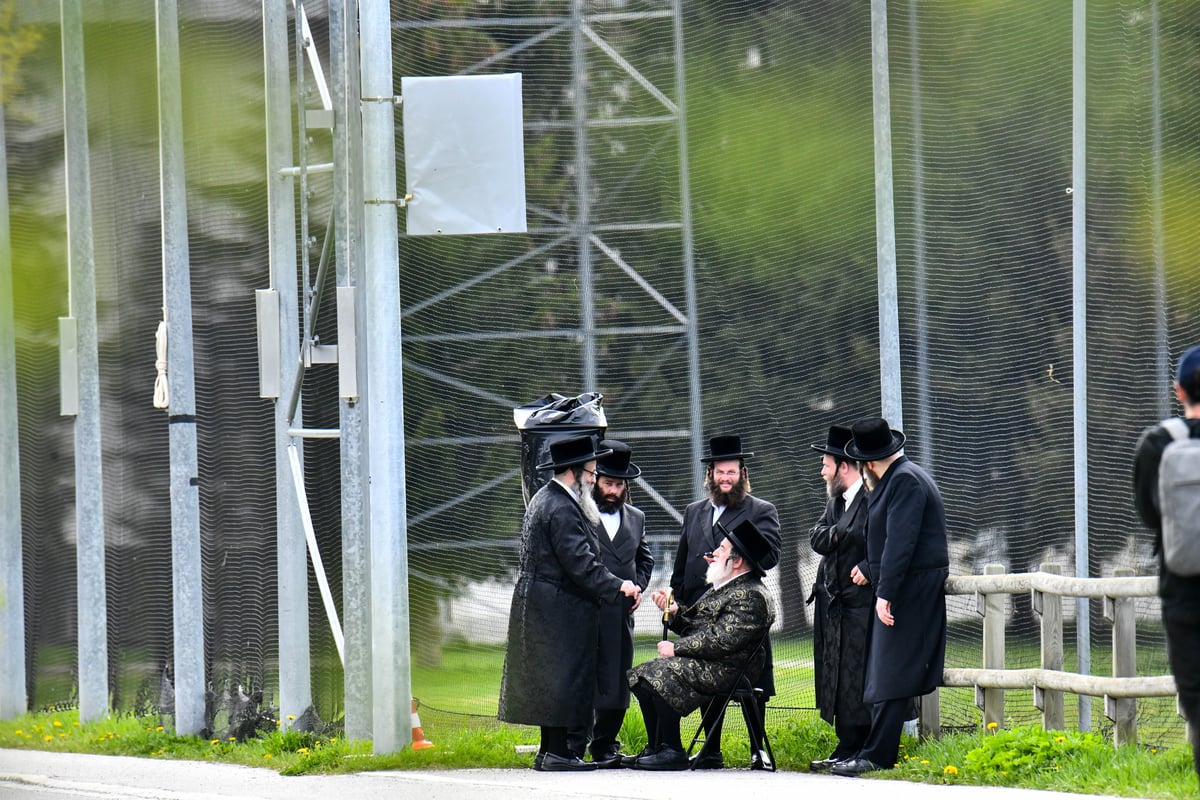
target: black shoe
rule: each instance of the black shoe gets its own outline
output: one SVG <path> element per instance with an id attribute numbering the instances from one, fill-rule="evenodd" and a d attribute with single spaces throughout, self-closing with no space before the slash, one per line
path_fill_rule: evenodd
<path id="1" fill-rule="evenodd" d="M 810 771 L 815 772 L 829 772 L 833 766 L 842 760 L 831 756 L 825 759 L 815 760 L 810 762 Z"/>
<path id="2" fill-rule="evenodd" d="M 546 752 L 543 757 L 540 766 L 535 765 L 535 769 L 542 771 L 588 771 L 596 769 L 596 764 L 585 762 L 574 756 L 568 757 L 561 756 L 554 753 Z"/>
<path id="3" fill-rule="evenodd" d="M 592 762 L 599 769 L 606 769 L 621 768 L 623 765 L 623 761 L 626 756 L 617 749 L 613 749 L 608 751 L 592 755 Z"/>
<path id="4" fill-rule="evenodd" d="M 543 751 L 539 751 L 535 756 L 533 764 L 533 769 L 537 771 L 542 771 L 542 765 L 545 753 Z"/>
<path id="5" fill-rule="evenodd" d="M 847 777 L 857 777 L 865 773 L 883 768 L 867 759 L 861 758 L 852 758 L 833 765 L 830 770 L 832 774 Z"/>
<path id="6" fill-rule="evenodd" d="M 636 755 L 623 755 L 621 758 L 621 766 L 627 768 L 633 768 L 638 760 L 642 757 L 653 755 L 657 749 L 650 745 L 648 745 Z"/>
<path id="7" fill-rule="evenodd" d="M 639 756 L 633 766 L 634 769 L 664 771 L 680 771 L 689 769 L 689 760 L 687 754 L 682 750 L 663 745 L 655 754 L 644 756 Z"/>
<path id="8" fill-rule="evenodd" d="M 772 770 L 773 766 L 770 761 L 768 754 L 763 750 L 752 755 L 750 766 L 750 770 Z"/>
<path id="9" fill-rule="evenodd" d="M 691 761 L 691 769 L 700 770 L 719 770 L 724 768 L 723 754 L 720 751 L 708 753 L 702 756 L 698 756 Z"/>

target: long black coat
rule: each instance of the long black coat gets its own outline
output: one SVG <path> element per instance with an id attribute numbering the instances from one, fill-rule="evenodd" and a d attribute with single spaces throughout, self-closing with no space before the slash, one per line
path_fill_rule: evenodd
<path id="1" fill-rule="evenodd" d="M 867 540 L 868 575 L 877 596 L 891 602 L 896 625 L 889 627 L 873 616 L 864 697 L 868 703 L 919 696 L 930 692 L 942 682 L 947 624 L 944 585 L 948 572 L 948 550 L 945 512 L 941 495 L 931 476 L 903 455 L 890 466 L 870 494 Z"/>
<path id="2" fill-rule="evenodd" d="M 869 725 L 871 708 L 862 701 L 869 632 L 873 615 L 874 593 L 871 586 L 857 586 L 850 578 L 851 569 L 857 565 L 866 575 L 866 534 L 868 515 L 866 491 L 860 489 L 847 509 L 838 518 L 835 506 L 837 498 L 829 498 L 824 513 L 809 533 L 811 548 L 822 556 L 813 589 L 814 607 L 814 660 L 816 703 L 822 718 L 832 725 L 836 714 L 844 724 Z"/>
<path id="3" fill-rule="evenodd" d="M 597 683 L 594 704 L 597 709 L 626 709 L 629 704 L 629 688 L 627 682 L 627 671 L 632 666 L 634 647 L 634 617 L 631 611 L 633 600 L 621 594 L 616 601 L 602 603 L 599 612 L 599 633 L 597 659 Z M 626 504 L 621 510 L 621 523 L 615 536 L 610 538 L 602 524 L 597 527 L 601 561 L 617 577 L 630 580 L 643 590 L 648 586 L 655 562 L 645 538 L 645 514 L 632 505 Z"/>
<path id="4" fill-rule="evenodd" d="M 686 507 L 670 585 L 676 600 L 681 607 L 695 603 L 708 587 L 705 577 L 708 565 L 703 557 L 703 553 L 713 551 L 719 546 L 722 539 L 712 522 L 713 507 L 710 500 L 706 498 L 690 504 Z M 718 520 L 727 530 L 731 530 L 747 518 L 755 524 L 773 548 L 762 566 L 764 570 L 773 568 L 778 562 L 781 549 L 780 523 L 776 507 L 771 503 L 748 494 L 740 505 L 726 508 Z M 768 641 L 767 661 L 757 684 L 769 697 L 775 694 L 771 649 Z"/>
<path id="5" fill-rule="evenodd" d="M 729 691 L 746 661 L 754 652 L 775 619 L 770 596 L 755 573 L 747 572 L 704 594 L 694 605 L 681 608 L 672 621 L 671 628 L 682 635 L 675 642 L 675 655 L 669 658 L 657 657 L 629 670 L 629 685 L 633 687 L 642 677 L 680 715 L 685 716 L 698 707 L 704 697 Z M 752 678 L 764 668 L 765 655 L 760 651 L 755 656 L 749 670 Z"/>
<path id="6" fill-rule="evenodd" d="M 511 607 L 506 652 L 499 699 L 499 719 L 511 723 L 555 727 L 581 727 L 591 719 L 596 680 L 596 643 L 600 601 L 616 601 L 622 581 L 601 564 L 596 528 L 586 520 L 576 500 L 558 482 L 550 481 L 531 498 L 523 522 L 518 576 Z"/>

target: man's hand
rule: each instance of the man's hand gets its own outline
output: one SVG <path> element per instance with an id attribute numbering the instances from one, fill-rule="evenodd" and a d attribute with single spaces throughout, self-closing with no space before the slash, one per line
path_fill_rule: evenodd
<path id="1" fill-rule="evenodd" d="M 667 604 L 668 592 L 662 589 L 658 589 L 652 594 L 652 598 L 656 605 L 661 611 L 665 611 L 673 615 L 678 612 L 678 606 L 676 602 L 671 602 L 668 608 Z"/>
<path id="2" fill-rule="evenodd" d="M 850 577 L 854 584 L 860 586 L 865 586 L 869 584 L 868 580 L 858 567 L 856 564 L 851 570 Z"/>
<path id="3" fill-rule="evenodd" d="M 627 597 L 633 598 L 636 603 L 640 598 L 640 590 L 638 586 L 628 579 L 623 581 L 620 588 L 620 592 Z"/>
<path id="4" fill-rule="evenodd" d="M 642 597 L 640 590 L 639 589 L 639 594 L 634 600 L 630 609 L 631 614 L 637 610 L 640 604 Z"/>
<path id="5" fill-rule="evenodd" d="M 659 656 L 667 658 L 675 656 L 675 644 L 671 641 L 665 640 L 658 642 L 657 648 Z"/>
<path id="6" fill-rule="evenodd" d="M 882 623 L 888 626 L 894 626 L 894 617 L 891 608 L 891 602 L 883 598 L 877 598 L 876 605 L 876 612 L 878 617 Z"/>

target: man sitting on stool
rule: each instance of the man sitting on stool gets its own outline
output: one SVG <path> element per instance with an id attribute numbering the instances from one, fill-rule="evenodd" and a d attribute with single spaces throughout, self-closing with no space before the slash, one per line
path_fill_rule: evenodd
<path id="1" fill-rule="evenodd" d="M 629 684 L 640 704 L 647 731 L 647 747 L 630 765 L 637 770 L 687 770 L 690 762 L 681 742 L 680 719 L 699 707 L 706 696 L 726 694 L 731 690 L 749 656 L 755 655 L 748 671 L 751 681 L 759 676 L 766 654 L 757 648 L 774 620 L 772 603 L 761 581 L 763 571 L 759 565 L 772 551 L 772 545 L 749 519 L 730 531 L 717 522 L 722 539 L 705 576 L 712 585 L 692 606 L 680 609 L 674 601 L 669 605 L 666 591 L 658 590 L 652 596 L 657 606 L 671 615 L 670 627 L 681 636 L 675 642 L 663 641 L 658 644 L 659 657 L 630 669 Z"/>

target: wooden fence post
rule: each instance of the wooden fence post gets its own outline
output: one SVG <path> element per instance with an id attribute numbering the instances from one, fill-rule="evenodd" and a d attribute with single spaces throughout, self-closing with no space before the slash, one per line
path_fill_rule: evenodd
<path id="1" fill-rule="evenodd" d="M 1031 591 L 1031 602 L 1034 612 L 1040 616 L 1040 665 L 1042 669 L 1061 671 L 1064 665 L 1063 624 L 1063 597 L 1054 593 L 1047 597 L 1044 593 L 1035 589 Z M 1034 705 L 1043 712 L 1043 730 L 1065 730 L 1064 692 L 1056 690 L 1047 690 L 1034 686 Z M 1043 563 L 1039 565 L 1040 572 L 1056 575 L 1062 574 L 1058 564 Z"/>
<path id="2" fill-rule="evenodd" d="M 1136 677 L 1136 626 L 1134 598 L 1130 597 L 1117 598 L 1105 597 L 1104 602 L 1105 617 L 1112 621 L 1112 668 L 1114 677 Z M 1137 738 L 1136 698 L 1116 698 L 1105 695 L 1105 714 L 1114 722 L 1114 741 L 1117 746 L 1135 743 Z M 1114 569 L 1114 577 L 1132 577 L 1135 573 L 1131 568 Z"/>
<path id="3" fill-rule="evenodd" d="M 978 594 L 976 596 L 978 612 L 983 615 L 983 669 L 1005 669 L 1005 603 L 1007 595 L 1004 593 Z M 983 723 L 986 731 L 993 722 L 998 728 L 1004 724 L 1004 689 L 984 688 L 976 686 L 976 703 L 983 711 Z M 984 575 L 1000 575 L 1006 572 L 1005 566 L 998 564 L 989 564 L 984 567 Z"/>

